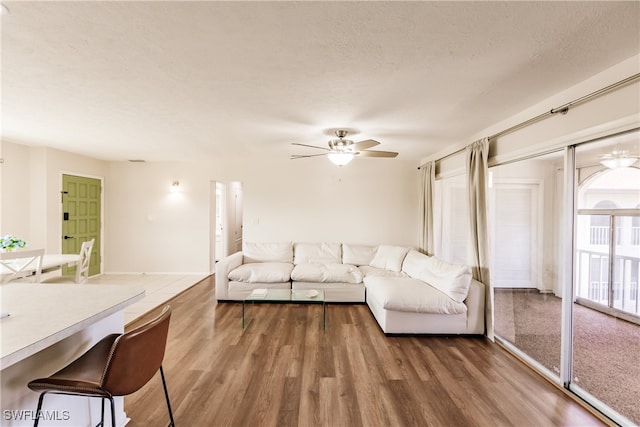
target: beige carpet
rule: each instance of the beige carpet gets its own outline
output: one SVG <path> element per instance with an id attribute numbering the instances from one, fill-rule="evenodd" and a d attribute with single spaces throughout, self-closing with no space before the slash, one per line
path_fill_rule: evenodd
<path id="1" fill-rule="evenodd" d="M 640 326 L 574 303 L 574 382 L 582 388 L 635 423 L 640 425 L 640 341 Z M 549 294 L 541 294 L 537 291 L 519 290 L 495 290 L 495 334 L 510 342 L 553 372 L 559 374 L 560 350 L 561 299 Z"/>
<path id="2" fill-rule="evenodd" d="M 208 276 L 204 275 L 166 275 L 144 274 L 107 274 L 89 278 L 89 284 L 104 284 L 128 286 L 141 286 L 145 291 L 145 295 L 143 299 L 125 308 L 124 312 L 125 316 L 125 324 L 131 323 L 149 311 L 165 303 L 172 298 L 193 286 Z"/>

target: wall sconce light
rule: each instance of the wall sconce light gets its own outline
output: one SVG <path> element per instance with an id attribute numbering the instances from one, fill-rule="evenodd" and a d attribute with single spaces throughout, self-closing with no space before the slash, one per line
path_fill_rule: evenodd
<path id="1" fill-rule="evenodd" d="M 170 192 L 173 193 L 178 193 L 180 190 L 180 184 L 178 180 L 174 180 L 176 181 L 173 181 L 170 188 Z"/>

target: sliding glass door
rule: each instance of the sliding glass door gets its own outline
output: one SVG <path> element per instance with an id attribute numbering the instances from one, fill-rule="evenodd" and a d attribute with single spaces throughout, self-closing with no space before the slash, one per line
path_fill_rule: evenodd
<path id="1" fill-rule="evenodd" d="M 517 354 L 548 378 L 568 388 L 622 425 L 640 425 L 640 297 L 638 288 L 640 268 L 640 175 L 639 162 L 632 166 L 614 162 L 607 167 L 600 161 L 618 157 L 640 155 L 640 132 L 635 131 L 581 144 L 573 148 L 501 164 L 490 168 L 490 207 L 492 251 L 491 279 L 494 290 L 494 312 L 496 340 Z"/>
<path id="2" fill-rule="evenodd" d="M 629 155 L 638 155 L 640 140 L 638 132 L 632 132 L 576 147 L 577 207 L 575 223 L 575 242 L 574 271 L 575 299 L 573 309 L 572 371 L 569 388 L 623 424 L 640 424 L 640 323 L 640 315 L 638 297 L 638 276 L 640 261 L 640 169 L 613 162 L 607 168 L 600 160 Z"/>
<path id="3" fill-rule="evenodd" d="M 489 182 L 491 230 L 491 279 L 494 289 L 494 301 L 495 335 L 500 342 L 518 353 L 556 382 L 560 383 L 562 298 L 562 258 L 560 251 L 562 247 L 561 210 L 559 210 L 564 193 L 562 168 L 563 151 L 552 153 L 497 166 L 491 168 Z"/>
<path id="4" fill-rule="evenodd" d="M 640 425 L 640 169 L 640 131 L 635 130 L 583 143 L 563 149 L 492 165 L 489 170 L 489 215 L 494 329 L 496 340 L 551 380 L 573 392 L 621 425 Z M 441 207 L 436 214 L 436 255 L 451 262 L 467 263 L 468 231 L 466 181 L 462 175 L 439 178 L 436 184 L 436 205 Z"/>

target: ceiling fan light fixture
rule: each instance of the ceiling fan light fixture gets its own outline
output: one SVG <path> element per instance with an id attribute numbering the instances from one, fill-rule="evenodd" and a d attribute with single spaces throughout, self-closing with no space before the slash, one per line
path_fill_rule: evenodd
<path id="1" fill-rule="evenodd" d="M 342 166 L 346 165 L 352 161 L 354 157 L 354 153 L 350 152 L 332 152 L 327 154 L 328 159 L 336 166 Z"/>
<path id="2" fill-rule="evenodd" d="M 605 159 L 600 162 L 607 168 L 613 169 L 624 168 L 629 167 L 635 163 L 637 159 L 633 157 L 615 157 L 613 158 Z"/>

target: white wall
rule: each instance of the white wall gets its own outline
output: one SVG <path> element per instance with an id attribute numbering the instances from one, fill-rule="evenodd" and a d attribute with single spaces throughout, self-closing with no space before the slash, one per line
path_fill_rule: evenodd
<path id="1" fill-rule="evenodd" d="M 110 162 L 108 169 L 108 174 L 105 184 L 105 272 L 130 273 L 134 272 L 161 273 L 181 272 L 188 273 L 205 273 L 209 271 L 210 199 L 209 172 L 206 164 Z M 180 181 L 180 193 L 170 193 L 170 187 L 174 180 Z"/>
<path id="2" fill-rule="evenodd" d="M 244 241 L 329 241 L 378 244 L 382 243 L 415 246 L 417 242 L 417 171 L 413 162 L 383 159 L 358 159 L 342 169 L 332 165 L 325 159 L 307 159 L 303 160 L 243 158 L 194 163 L 110 163 L 106 184 L 106 232 L 105 272 L 209 272 L 210 234 L 210 181 L 240 181 L 243 187 Z M 173 180 L 180 180 L 181 193 L 177 195 L 168 193 Z"/>
<path id="3" fill-rule="evenodd" d="M 0 232 L 4 234 L 10 233 L 25 239 L 32 248 L 44 247 L 48 253 L 61 251 L 61 175 L 67 173 L 102 178 L 105 173 L 105 162 L 62 151 L 39 147 L 34 147 L 2 142 L 2 185 L 1 190 L 2 208 L 0 220 L 1 228 Z"/>
<path id="4" fill-rule="evenodd" d="M 31 178 L 29 147 L 15 144 L 2 143 L 2 154 L 3 162 L 0 169 L 1 177 L 1 196 L 2 200 L 0 214 L 0 235 L 11 234 L 25 240 L 29 243 L 31 239 L 30 215 L 31 209 L 31 198 L 30 194 Z"/>
<path id="5" fill-rule="evenodd" d="M 2 188 L 2 233 L 11 233 L 28 240 L 31 247 L 45 247 L 48 253 L 59 252 L 61 247 L 60 204 L 61 175 L 65 173 L 104 178 L 103 257 L 103 272 L 190 273 L 205 273 L 210 271 L 210 181 L 239 181 L 243 184 L 244 202 L 244 240 L 249 241 L 327 241 L 415 246 L 417 242 L 418 190 L 417 172 L 414 162 L 395 159 L 358 159 L 343 168 L 335 167 L 325 159 L 290 160 L 285 158 L 268 159 L 230 158 L 194 163 L 148 163 L 106 162 L 51 149 L 3 143 Z M 180 194 L 170 194 L 169 188 L 174 179 L 180 181 Z"/>
<path id="6" fill-rule="evenodd" d="M 345 167 L 336 167 L 323 158 L 293 160 L 284 159 L 271 162 L 256 162 L 242 179 L 244 194 L 245 229 L 244 234 L 246 241 L 267 241 L 280 240 L 303 241 L 327 241 L 369 244 L 391 244 L 417 246 L 418 188 L 418 173 L 414 162 L 385 159 L 357 159 Z"/>
<path id="7" fill-rule="evenodd" d="M 490 156 L 489 163 L 493 164 L 553 148 L 561 147 L 586 141 L 613 133 L 631 129 L 640 125 L 640 80 L 571 108 L 566 115 L 557 114 L 533 124 L 500 137 L 491 141 Z M 464 147 L 475 140 L 495 134 L 546 112 L 627 78 L 640 72 L 640 54 L 611 67 L 604 71 L 530 107 L 514 116 L 506 118 L 502 121 L 489 126 L 470 137 L 468 141 L 460 141 L 457 147 L 450 147 L 421 161 L 438 160 L 453 151 Z M 452 156 L 439 163 L 437 173 L 445 176 L 464 169 L 464 152 Z"/>

